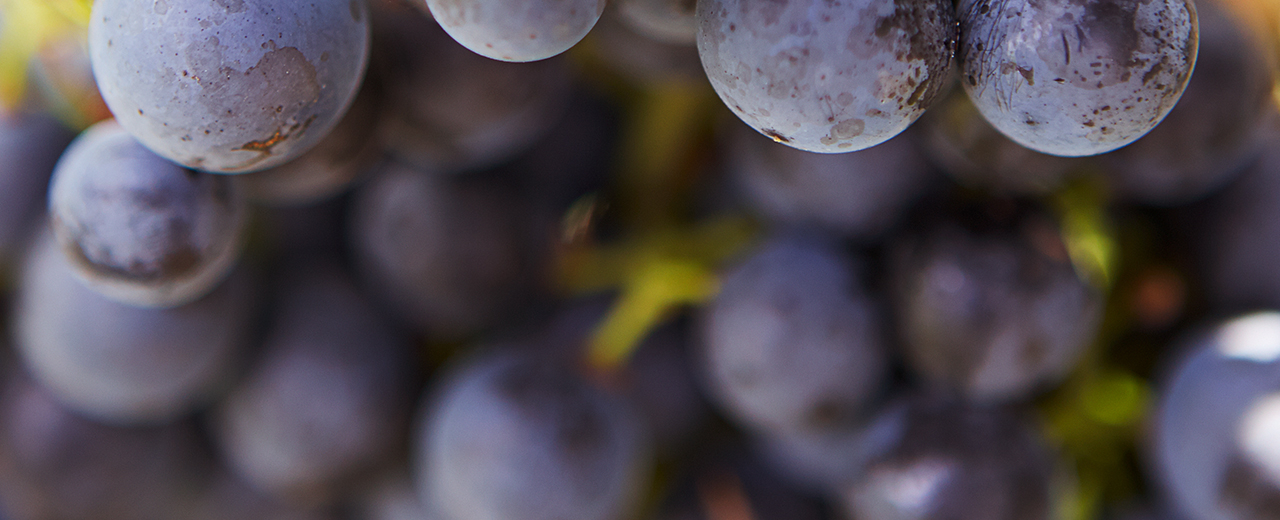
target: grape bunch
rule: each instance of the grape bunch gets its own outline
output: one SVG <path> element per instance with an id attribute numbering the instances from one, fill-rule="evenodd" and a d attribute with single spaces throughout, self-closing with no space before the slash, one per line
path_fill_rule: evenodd
<path id="1" fill-rule="evenodd" d="M 0 519 L 595 520 L 947 520 L 1270 519 L 1280 501 L 1280 276 L 1280 118 L 1280 6 L 1254 0 L 0 0 Z"/>

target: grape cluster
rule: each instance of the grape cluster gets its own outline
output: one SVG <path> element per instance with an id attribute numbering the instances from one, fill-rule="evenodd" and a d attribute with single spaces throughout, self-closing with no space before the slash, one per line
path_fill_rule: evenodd
<path id="1" fill-rule="evenodd" d="M 0 3 L 0 519 L 581 520 L 1019 520 L 1143 518 L 1246 520 L 1274 518 L 1280 499 L 1280 204 L 1280 130 L 1276 104 L 1280 8 L 1247 0 L 518 0 L 10 0 Z"/>

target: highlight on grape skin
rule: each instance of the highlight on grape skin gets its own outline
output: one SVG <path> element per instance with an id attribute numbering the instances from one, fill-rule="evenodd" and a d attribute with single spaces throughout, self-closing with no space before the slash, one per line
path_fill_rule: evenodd
<path id="1" fill-rule="evenodd" d="M 1088 156 L 1115 150 L 1145 135 L 1166 116 L 1180 98 L 1194 67 L 1198 45 L 1197 15 L 1191 0 L 1049 0 L 961 0 L 958 7 L 962 36 L 958 51 L 962 84 L 983 116 L 1004 134 L 1027 148 L 1058 156 Z"/>
<path id="2" fill-rule="evenodd" d="M 748 0 L 708 0 L 698 2 L 698 49 L 709 80 L 724 103 L 743 121 L 776 141 L 810 152 L 833 153 L 861 150 L 893 138 L 919 118 L 941 92 L 950 69 L 956 33 L 951 2 L 943 0 L 856 0 L 844 3 L 821 0 L 792 0 L 754 4 Z"/>
<path id="3" fill-rule="evenodd" d="M 95 78 L 105 101 L 118 121 L 143 144 L 160 155 L 191 168 L 220 173 L 241 173 L 263 170 L 291 160 L 314 146 L 338 121 L 354 97 L 367 63 L 370 33 L 368 10 L 363 0 L 328 0 L 312 2 L 269 2 L 265 0 L 99 0 L 94 3 L 89 26 L 89 45 Z"/>
<path id="4" fill-rule="evenodd" d="M 542 60 L 563 53 L 583 39 L 599 19 L 606 4 L 605 0 L 425 0 L 431 13 L 450 36 L 467 48 L 481 55 L 497 60 L 511 62 L 525 62 Z"/>

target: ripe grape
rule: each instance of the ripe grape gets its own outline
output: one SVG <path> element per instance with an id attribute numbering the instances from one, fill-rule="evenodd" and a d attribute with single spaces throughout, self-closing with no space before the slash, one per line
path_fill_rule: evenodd
<path id="1" fill-rule="evenodd" d="M 925 112 L 946 83 L 956 36 L 952 3 L 945 0 L 853 0 L 843 3 L 826 0 L 791 0 L 757 3 L 746 0 L 708 0 L 697 2 L 698 48 L 708 78 L 719 96 L 736 115 L 759 132 L 789 146 L 813 152 L 831 153 L 857 151 L 879 144 L 899 134 Z"/>
<path id="2" fill-rule="evenodd" d="M 1017 520 L 1048 520 L 1054 517 L 1056 471 L 1052 455 L 1036 432 L 1016 410 L 1007 408 L 967 406 L 936 396 L 916 396 L 897 403 L 882 413 L 866 434 L 867 449 L 872 459 L 865 471 L 845 486 L 840 501 L 853 518 L 892 520 L 994 519 Z"/>
<path id="3" fill-rule="evenodd" d="M 636 31 L 649 38 L 670 44 L 691 45 L 695 43 L 697 31 L 696 0 L 617 0 L 617 11 L 619 18 Z"/>
<path id="4" fill-rule="evenodd" d="M 418 447 L 416 474 L 421 499 L 452 520 L 548 520 L 570 518 L 585 520 L 620 520 L 633 514 L 648 464 L 647 438 L 640 424 L 625 404 L 552 362 L 525 353 L 500 351 L 474 359 L 445 378 L 439 394 L 429 402 L 416 436 Z"/>
<path id="5" fill-rule="evenodd" d="M 375 4 L 375 67 L 370 73 L 382 75 L 387 94 L 378 136 L 390 152 L 399 159 L 419 166 L 452 170 L 473 170 L 495 165 L 528 148 L 556 124 L 572 94 L 568 64 L 561 58 L 526 64 L 501 63 L 486 59 L 458 46 L 434 21 L 408 6 Z"/>
<path id="6" fill-rule="evenodd" d="M 327 0 L 312 2 L 270 2 L 259 0 L 101 0 L 94 2 L 89 28 L 89 45 L 95 78 L 105 101 L 120 124 L 153 152 L 188 167 L 218 173 L 241 173 L 268 169 L 297 157 L 320 141 L 335 125 L 352 100 L 364 74 L 369 44 L 369 17 L 364 0 Z"/>
<path id="7" fill-rule="evenodd" d="M 752 430 L 770 433 L 832 431 L 856 424 L 880 389 L 889 369 L 876 303 L 859 282 L 851 259 L 830 245 L 813 239 L 784 235 L 771 239 L 723 276 L 722 289 L 701 317 L 702 356 L 709 393 L 736 419 Z"/>
<path id="8" fill-rule="evenodd" d="M 193 423 L 188 421 L 161 426 L 125 427 L 106 425 L 82 417 L 61 406 L 50 393 L 20 371 L 10 368 L 5 370 L 3 387 L 0 391 L 0 513 L 8 520 L 87 519 L 104 520 L 128 520 L 188 517 L 182 514 L 185 498 L 202 484 L 203 455 Z"/>
<path id="9" fill-rule="evenodd" d="M 533 282 L 532 259 L 522 243 L 518 205 L 495 184 L 487 184 L 485 179 L 466 179 L 418 170 L 392 162 L 357 193 L 351 217 L 351 237 L 358 273 L 401 320 L 436 339 L 457 340 L 475 333 L 507 313 L 529 290 Z"/>
<path id="10" fill-rule="evenodd" d="M 903 239 L 895 254 L 895 302 L 908 365 L 928 383 L 958 390 L 967 397 L 980 400 L 1014 399 L 1023 397 L 1041 385 L 1059 380 L 1073 367 L 1100 327 L 1102 296 L 1077 275 L 1053 224 L 1032 213 L 1004 223 L 980 223 L 968 228 L 955 221 L 946 220 L 932 224 L 926 231 Z"/>
<path id="11" fill-rule="evenodd" d="M 1266 518 L 1274 512 L 1275 497 L 1280 496 L 1280 473 L 1275 442 L 1280 406 L 1280 313 L 1262 312 L 1238 317 L 1182 338 L 1177 349 L 1184 352 L 1163 389 L 1155 416 L 1151 448 L 1156 476 L 1180 513 L 1193 520 Z"/>
<path id="12" fill-rule="evenodd" d="M 412 409 L 412 361 L 406 341 L 361 296 L 354 285 L 338 267 L 315 260 L 308 264 L 290 263 L 280 286 L 273 323 L 268 329 L 264 346 L 249 374 L 232 389 L 214 411 L 213 428 L 225 459 L 253 486 L 288 503 L 310 506 L 330 504 L 341 498 L 357 476 L 378 466 L 398 449 Z"/>
<path id="13" fill-rule="evenodd" d="M 1198 42 L 1195 6 L 1190 0 L 961 0 L 958 4 L 961 38 L 958 54 L 963 86 L 978 109 L 993 126 L 1020 145 L 1043 153 L 1065 156 L 1095 155 L 1125 146 L 1151 130 L 1167 115 L 1182 94 L 1195 62 Z"/>
<path id="14" fill-rule="evenodd" d="M 78 412 L 104 421 L 122 423 L 166 422 L 191 412 L 217 394 L 229 379 L 242 356 L 255 308 L 255 293 L 246 272 L 235 273 L 211 293 L 183 306 L 162 309 L 134 307 L 105 298 L 84 286 L 73 273 L 73 269 L 49 233 L 43 233 L 28 253 L 14 309 L 15 346 L 32 375 L 61 401 Z"/>
<path id="15" fill-rule="evenodd" d="M 17 112 L 7 113 L 0 109 L 0 196 L 0 261 L 6 262 L 15 260 L 20 256 L 22 244 L 30 228 L 45 208 L 44 202 L 50 176 L 59 157 L 75 135 L 47 114 Z"/>
<path id="16" fill-rule="evenodd" d="M 908 207 L 933 186 L 938 177 L 920 155 L 911 135 L 904 135 L 874 148 L 841 155 L 818 155 L 771 143 L 740 125 L 731 125 L 726 153 L 728 166 L 751 209 L 775 222 L 787 225 L 821 228 L 836 234 L 865 241 L 878 238 L 894 226 Z"/>
<path id="17" fill-rule="evenodd" d="M 89 287 L 111 299 L 138 306 L 171 307 L 195 300 L 206 294 L 225 278 L 237 261 L 243 239 L 247 207 L 231 178 L 188 170 L 154 154 L 140 144 L 120 126 L 109 121 L 93 126 L 73 142 L 57 165 L 49 190 L 49 211 L 52 228 L 76 275 Z"/>
<path id="18" fill-rule="evenodd" d="M 1200 40 L 1195 69 L 1180 100 L 1161 124 L 1133 144 L 1099 157 L 1108 178 L 1123 197 L 1148 204 L 1173 205 L 1193 201 L 1221 187 L 1257 156 L 1263 144 L 1264 126 L 1275 122 L 1276 111 L 1272 97 L 1273 73 L 1261 43 L 1216 0 L 1196 1 Z"/>
<path id="19" fill-rule="evenodd" d="M 431 13 L 450 36 L 471 51 L 491 59 L 509 62 L 525 62 L 541 60 L 563 53 L 584 38 L 600 17 L 605 7 L 605 0 L 425 0 Z"/>

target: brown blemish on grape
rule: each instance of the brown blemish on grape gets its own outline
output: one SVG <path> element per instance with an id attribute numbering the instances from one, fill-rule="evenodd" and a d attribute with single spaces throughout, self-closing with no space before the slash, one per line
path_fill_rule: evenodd
<path id="1" fill-rule="evenodd" d="M 256 152 L 261 154 L 245 164 L 235 169 L 250 167 L 273 155 L 273 148 L 286 140 L 300 138 L 317 117 L 313 115 L 302 123 L 292 122 L 286 127 L 278 128 L 269 138 L 258 141 L 252 141 L 230 150 L 235 151 L 243 151 Z"/>

